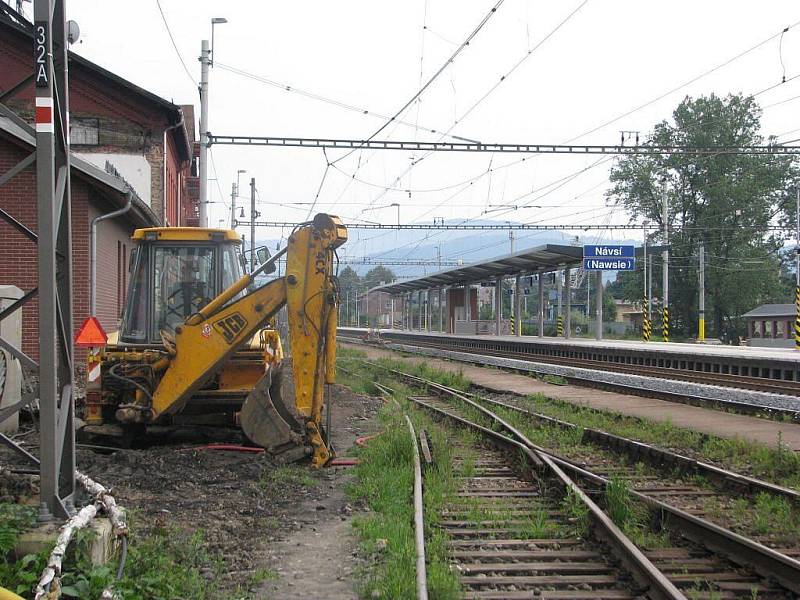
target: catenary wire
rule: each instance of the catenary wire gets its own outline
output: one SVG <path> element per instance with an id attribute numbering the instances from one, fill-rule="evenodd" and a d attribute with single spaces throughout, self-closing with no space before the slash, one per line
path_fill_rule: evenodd
<path id="1" fill-rule="evenodd" d="M 164 13 L 161 5 L 160 0 L 156 0 L 156 4 L 169 37 L 174 50 L 186 74 L 196 87 L 199 83 L 195 80 L 187 66 L 178 48 Z"/>

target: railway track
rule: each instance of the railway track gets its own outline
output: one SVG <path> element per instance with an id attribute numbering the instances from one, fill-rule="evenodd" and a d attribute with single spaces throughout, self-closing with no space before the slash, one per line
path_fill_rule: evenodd
<path id="1" fill-rule="evenodd" d="M 459 344 L 457 340 L 448 339 L 444 342 L 437 343 L 415 340 L 410 345 L 443 350 L 451 350 L 465 353 L 515 359 L 548 364 L 642 376 L 676 380 L 706 385 L 710 385 L 793 396 L 800 396 L 800 382 L 784 380 L 776 380 L 758 377 L 695 371 L 694 370 L 618 363 L 594 360 L 552 356 L 525 352 L 478 349 Z"/>
<path id="2" fill-rule="evenodd" d="M 498 412 L 524 409 L 466 393 L 392 369 L 392 375 L 435 394 L 410 398 L 420 407 L 441 418 L 480 432 L 497 450 L 481 445 L 472 471 L 462 475 L 460 491 L 444 509 L 439 523 L 450 539 L 453 567 L 459 571 L 468 598 L 651 598 L 796 598 L 800 592 L 800 569 L 797 547 L 770 549 L 760 540 L 746 537 L 710 521 L 686 503 L 726 493 L 770 493 L 797 502 L 796 492 L 649 446 L 590 429 L 587 441 L 604 447 L 604 452 L 592 461 L 563 456 L 534 443 Z M 629 483 L 630 498 L 648 508 L 661 534 L 640 539 L 638 548 L 611 520 L 596 502 L 608 502 L 608 490 L 621 481 Z M 677 469 L 706 476 L 719 491 L 658 475 L 646 474 L 606 455 L 611 448 L 615 452 L 644 459 L 665 469 Z M 575 507 L 578 502 L 585 507 L 592 535 L 564 535 L 563 521 L 577 518 L 565 513 L 565 507 Z M 575 424 L 550 422 L 546 425 L 569 429 Z M 543 415 L 530 414 L 530 419 L 552 419 Z M 541 535 L 549 531 L 562 531 L 561 536 Z M 523 457 L 522 463 L 513 461 L 514 455 Z"/>

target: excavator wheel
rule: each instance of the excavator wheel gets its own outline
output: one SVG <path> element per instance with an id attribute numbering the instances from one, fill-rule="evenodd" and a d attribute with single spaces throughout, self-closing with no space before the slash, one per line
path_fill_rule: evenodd
<path id="1" fill-rule="evenodd" d="M 250 441 L 265 448 L 268 452 L 288 462 L 300 459 L 312 453 L 305 441 L 304 419 L 299 415 L 294 406 L 294 388 L 291 375 L 291 364 L 286 359 L 279 366 L 269 368 L 257 383 L 244 402 L 239 418 L 242 429 Z"/>

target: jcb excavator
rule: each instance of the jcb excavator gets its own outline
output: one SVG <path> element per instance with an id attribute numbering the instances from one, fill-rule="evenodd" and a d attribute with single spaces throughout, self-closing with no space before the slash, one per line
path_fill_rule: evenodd
<path id="1" fill-rule="evenodd" d="M 322 425 L 324 385 L 335 381 L 335 344 L 338 292 L 334 269 L 335 250 L 347 240 L 347 231 L 338 218 L 318 213 L 313 221 L 294 229 L 284 250 L 271 257 L 261 253 L 259 268 L 240 277 L 239 240 L 234 231 L 202 228 L 154 228 L 137 230 L 132 237 L 136 245 L 131 258 L 131 278 L 120 328 L 100 351 L 89 354 L 86 419 L 86 433 L 131 435 L 158 424 L 239 424 L 249 439 L 274 454 L 287 454 L 289 460 L 310 454 L 315 467 L 325 464 L 332 455 Z M 273 326 L 275 314 L 286 305 L 291 359 L 283 359 L 280 337 Z M 256 288 L 256 275 L 274 272 L 277 259 L 286 254 L 285 274 Z"/>

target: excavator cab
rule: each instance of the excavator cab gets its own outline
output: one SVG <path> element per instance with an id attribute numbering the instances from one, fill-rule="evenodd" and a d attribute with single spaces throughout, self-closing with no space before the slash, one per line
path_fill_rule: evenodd
<path id="1" fill-rule="evenodd" d="M 231 230 L 170 227 L 137 230 L 133 236 L 135 247 L 131 255 L 130 282 L 119 335 L 120 342 L 134 344 L 162 344 L 162 332 L 174 338 L 175 328 L 200 310 L 242 276 L 241 239 Z"/>

